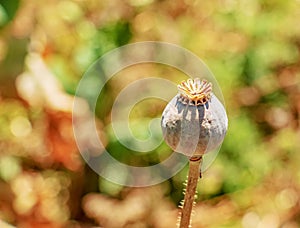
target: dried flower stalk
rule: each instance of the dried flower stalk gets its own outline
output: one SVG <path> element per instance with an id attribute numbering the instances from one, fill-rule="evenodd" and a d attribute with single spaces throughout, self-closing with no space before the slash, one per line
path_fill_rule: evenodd
<path id="1" fill-rule="evenodd" d="M 186 228 L 190 226 L 191 220 L 191 215 L 195 198 L 196 190 L 199 176 L 199 172 L 200 166 L 202 160 L 202 156 L 198 156 L 190 159 L 189 166 L 189 171 L 187 184 L 184 201 L 180 220 L 180 228 Z"/>

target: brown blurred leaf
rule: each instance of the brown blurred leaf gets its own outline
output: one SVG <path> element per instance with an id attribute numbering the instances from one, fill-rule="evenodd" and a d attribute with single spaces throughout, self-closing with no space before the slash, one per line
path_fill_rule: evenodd
<path id="1" fill-rule="evenodd" d="M 72 117 L 71 113 L 62 112 L 58 111 L 53 111 L 47 110 L 47 116 L 48 124 L 46 136 L 46 142 L 51 153 L 51 155 L 54 161 L 63 164 L 67 168 L 73 171 L 77 171 L 81 168 L 82 164 L 77 146 L 74 138 L 72 124 Z"/>

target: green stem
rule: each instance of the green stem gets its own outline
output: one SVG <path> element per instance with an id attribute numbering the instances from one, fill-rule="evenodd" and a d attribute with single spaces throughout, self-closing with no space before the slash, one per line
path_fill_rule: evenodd
<path id="1" fill-rule="evenodd" d="M 199 170 L 202 159 L 202 155 L 198 157 L 192 157 L 189 162 L 189 170 L 188 179 L 184 200 L 184 202 L 181 214 L 180 224 L 179 228 L 188 228 L 190 227 L 191 215 L 194 201 L 195 197 L 196 189 L 199 177 Z"/>

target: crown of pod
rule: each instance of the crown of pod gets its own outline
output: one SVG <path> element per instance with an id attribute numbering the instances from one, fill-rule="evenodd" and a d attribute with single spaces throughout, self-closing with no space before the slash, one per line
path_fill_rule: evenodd
<path id="1" fill-rule="evenodd" d="M 198 106 L 199 105 L 204 105 L 211 97 L 212 88 L 212 84 L 209 82 L 205 80 L 201 80 L 198 78 L 194 78 L 196 79 L 188 79 L 187 81 L 183 81 L 178 85 L 178 89 L 181 96 L 187 103 Z"/>

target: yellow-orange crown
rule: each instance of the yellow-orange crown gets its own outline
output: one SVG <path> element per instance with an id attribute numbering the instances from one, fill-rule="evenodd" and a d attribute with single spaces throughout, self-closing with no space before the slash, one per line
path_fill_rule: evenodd
<path id="1" fill-rule="evenodd" d="M 212 84 L 206 80 L 202 80 L 202 81 L 198 78 L 194 78 L 196 79 L 188 79 L 187 81 L 183 81 L 178 85 L 178 89 L 181 96 L 189 101 L 190 104 L 197 105 L 202 105 L 206 103 L 211 97 L 212 88 Z"/>

